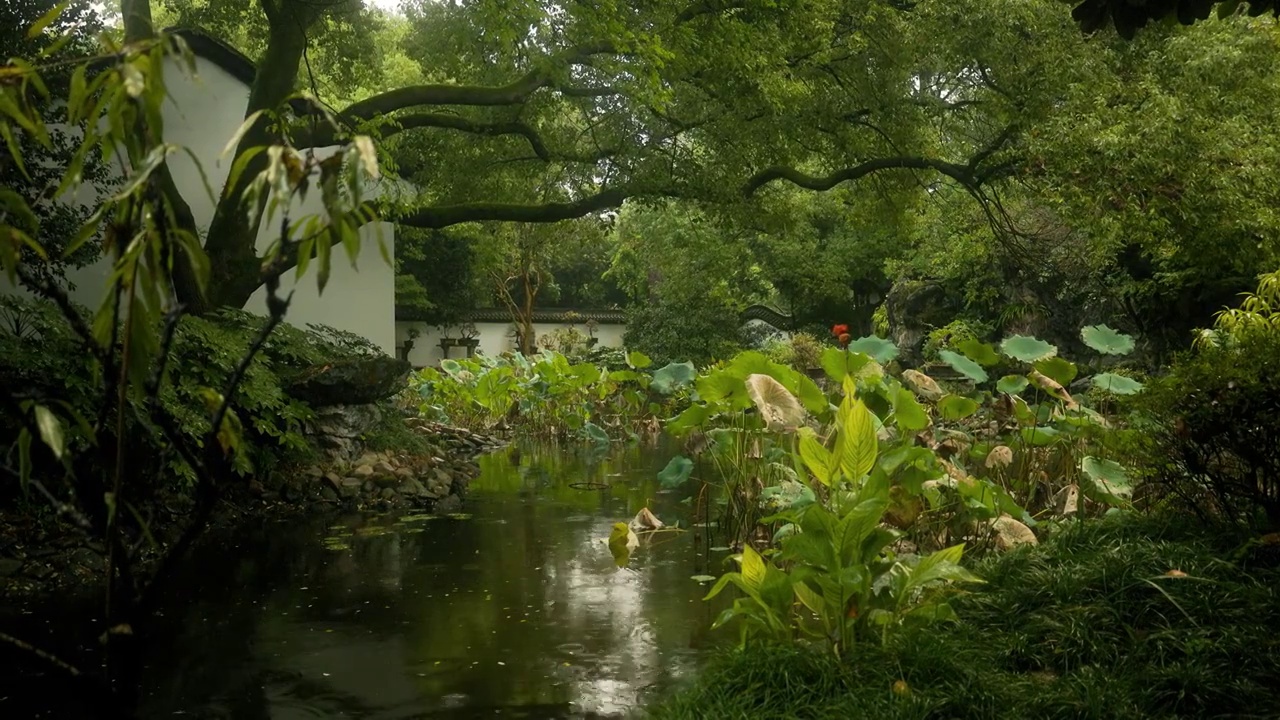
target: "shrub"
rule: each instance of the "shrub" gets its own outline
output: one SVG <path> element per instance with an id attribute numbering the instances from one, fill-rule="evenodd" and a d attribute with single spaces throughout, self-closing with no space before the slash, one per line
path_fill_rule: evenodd
<path id="1" fill-rule="evenodd" d="M 1158 498 L 1184 504 L 1204 517 L 1252 523 L 1262 515 L 1271 527 L 1280 526 L 1280 419 L 1280 333 L 1244 333 L 1228 345 L 1205 344 L 1196 351 L 1177 360 L 1167 375 L 1151 384 L 1143 408 L 1151 420 L 1145 454 L 1146 469 Z"/>
<path id="2" fill-rule="evenodd" d="M 305 404 L 284 394 L 283 387 L 293 374 L 312 365 L 336 359 L 381 352 L 364 338 L 321 325 L 305 329 L 282 324 L 274 331 L 247 370 L 233 404 L 245 428 L 248 451 L 235 455 L 235 468 L 241 475 L 270 473 L 283 459 L 308 457 L 311 450 L 301 431 L 311 412 Z M 83 352 L 61 313 L 47 303 L 3 295 L 0 301 L 0 379 L 6 387 L 27 388 L 30 397 L 67 396 L 75 411 L 90 418 L 101 398 L 95 396 L 94 363 Z M 204 317 L 184 317 L 176 330 L 165 383 L 159 397 L 178 421 L 181 432 L 195 441 L 203 436 L 209 421 L 201 387 L 222 388 L 266 320 L 239 310 L 223 310 Z M 175 476 L 183 483 L 195 480 L 188 465 L 167 447 L 136 447 L 129 452 L 135 475 L 146 478 Z M 16 437 L 19 419 L 0 415 L 0 426 Z M 127 433 L 130 442 L 146 433 Z"/>

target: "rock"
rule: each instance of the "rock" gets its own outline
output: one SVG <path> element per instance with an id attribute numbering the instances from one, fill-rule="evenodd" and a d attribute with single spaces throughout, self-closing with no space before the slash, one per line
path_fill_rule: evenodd
<path id="1" fill-rule="evenodd" d="M 396 468 L 386 461 L 380 461 L 372 467 L 374 473 L 378 475 L 391 476 L 395 474 Z"/>
<path id="2" fill-rule="evenodd" d="M 326 486 L 321 489 L 320 493 L 320 497 L 327 502 L 335 502 L 339 500 L 339 495 L 333 488 Z"/>
<path id="3" fill-rule="evenodd" d="M 461 499 L 455 495 L 449 495 L 438 500 L 433 508 L 436 513 L 443 514 L 458 513 L 462 508 Z"/>
<path id="4" fill-rule="evenodd" d="M 453 478 L 450 472 L 441 468 L 436 468 L 434 471 L 435 480 L 447 486 L 451 485 Z"/>
<path id="5" fill-rule="evenodd" d="M 362 489 L 364 493 L 371 494 L 377 491 L 377 487 L 371 480 L 367 480 L 362 484 Z"/>
<path id="6" fill-rule="evenodd" d="M 371 356 L 336 361 L 312 367 L 303 371 L 284 387 L 285 392 L 292 397 L 304 401 L 314 408 L 370 404 L 391 396 L 405 387 L 407 378 L 412 368 L 409 362 L 387 356 Z"/>
<path id="7" fill-rule="evenodd" d="M 374 468 L 370 465 L 359 465 L 352 472 L 352 476 L 364 479 L 370 479 L 375 473 Z"/>
<path id="8" fill-rule="evenodd" d="M 394 474 L 401 479 L 410 479 L 414 477 L 414 472 L 411 468 L 405 467 L 400 467 L 396 469 Z"/>
<path id="9" fill-rule="evenodd" d="M 309 434 L 345 439 L 355 439 L 366 433 L 382 420 L 382 410 L 377 404 L 352 404 L 321 407 L 315 410 L 315 416 L 308 430 Z"/>
<path id="10" fill-rule="evenodd" d="M 313 479 L 320 479 L 325 475 L 325 471 L 318 465 L 311 465 L 304 472 L 305 475 Z"/>
<path id="11" fill-rule="evenodd" d="M 387 487 L 389 488 L 383 488 L 380 492 L 380 498 L 389 500 L 397 497 L 397 493 L 394 489 Z"/>
<path id="12" fill-rule="evenodd" d="M 341 497 L 350 498 L 358 496 L 361 490 L 362 483 L 361 479 L 348 477 L 342 480 L 340 487 L 337 491 Z"/>
<path id="13" fill-rule="evenodd" d="M 381 488 L 393 488 L 397 486 L 401 483 L 402 479 L 394 474 L 390 475 L 378 475 L 373 477 L 372 481 L 375 485 Z"/>
<path id="14" fill-rule="evenodd" d="M 1004 551 L 1023 544 L 1037 544 L 1038 540 L 1032 530 L 1025 524 L 1007 515 L 1003 515 L 994 521 L 992 528 L 996 533 L 995 542 L 997 550 Z"/>
<path id="15" fill-rule="evenodd" d="M 10 577 L 19 573 L 25 563 L 21 560 L 8 558 L 0 558 L 0 577 Z"/>
<path id="16" fill-rule="evenodd" d="M 884 302 L 890 337 L 900 352 L 898 360 L 904 366 L 917 366 L 923 361 L 922 350 L 923 342 L 930 328 L 947 326 L 963 309 L 941 283 L 915 280 L 899 280 L 889 291 Z"/>
<path id="17" fill-rule="evenodd" d="M 398 492 L 405 495 L 416 496 L 421 496 L 429 493 L 425 486 L 419 481 L 413 478 L 409 478 L 402 481 L 398 487 Z"/>

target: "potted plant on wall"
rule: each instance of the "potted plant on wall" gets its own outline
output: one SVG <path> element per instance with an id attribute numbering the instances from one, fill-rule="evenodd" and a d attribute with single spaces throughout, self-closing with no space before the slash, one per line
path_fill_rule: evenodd
<path id="1" fill-rule="evenodd" d="M 401 348 L 402 354 L 401 359 L 407 361 L 408 361 L 410 353 L 414 347 L 416 338 L 420 336 L 420 331 L 416 328 L 410 328 L 406 334 L 406 339 Z"/>
<path id="2" fill-rule="evenodd" d="M 479 331 L 474 323 L 469 321 L 463 324 L 460 329 L 462 339 L 458 341 L 458 345 L 466 348 L 467 357 L 471 357 L 479 344 Z"/>
<path id="3" fill-rule="evenodd" d="M 584 323 L 587 331 L 588 338 L 586 341 L 586 345 L 587 349 L 592 349 L 599 343 L 599 339 L 595 335 L 598 328 L 598 322 L 593 318 Z"/>
<path id="4" fill-rule="evenodd" d="M 454 326 L 448 324 L 437 326 L 441 328 L 442 336 L 440 343 L 442 348 L 456 347 L 459 341 L 455 338 L 451 337 L 451 332 Z"/>

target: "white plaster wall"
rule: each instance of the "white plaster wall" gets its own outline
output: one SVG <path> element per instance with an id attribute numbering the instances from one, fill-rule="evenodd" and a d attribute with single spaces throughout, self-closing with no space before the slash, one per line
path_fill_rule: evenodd
<path id="1" fill-rule="evenodd" d="M 407 340 L 409 329 L 417 329 L 419 334 L 407 359 L 416 367 L 437 366 L 444 356 L 438 341 L 444 336 L 441 328 L 421 322 L 396 322 L 396 345 L 400 346 Z M 496 355 L 517 349 L 513 338 L 508 335 L 511 323 L 475 322 L 480 343 L 475 351 L 489 355 Z M 599 324 L 594 335 L 599 339 L 598 347 L 623 347 L 624 324 Z M 539 338 L 546 334 L 562 328 L 573 327 L 585 334 L 586 330 L 582 323 L 571 325 L 567 323 L 534 323 L 534 334 Z M 458 359 L 465 356 L 465 348 L 450 348 L 450 358 Z M 450 334 L 456 338 L 460 335 L 455 328 Z"/>
<path id="2" fill-rule="evenodd" d="M 286 321 L 299 327 L 318 322 L 363 336 L 394 356 L 396 339 L 394 312 L 394 269 L 383 260 L 378 244 L 379 233 L 388 250 L 387 255 L 394 258 L 394 225 L 379 223 L 361 228 L 361 249 L 354 269 L 342 248 L 333 249 L 331 277 L 322 296 L 317 290 L 313 265 L 298 285 Z M 187 147 L 199 158 L 212 193 L 219 193 L 230 171 L 231 158 L 220 158 L 226 144 L 243 121 L 249 90 L 245 85 L 209 61 L 197 57 L 197 75 L 193 79 L 179 63 L 171 60 L 166 64 L 165 78 L 170 98 L 165 104 L 165 141 Z M 196 163 L 184 153 L 170 157 L 170 167 L 176 184 L 188 202 L 201 232 L 207 231 L 217 200 L 207 189 Z M 68 279 L 77 286 L 72 295 L 74 300 L 94 308 L 101 302 L 110 263 L 104 258 L 101 262 L 69 273 Z M 324 211 L 317 191 L 290 209 L 291 221 Z M 256 245 L 260 253 L 271 245 L 279 228 L 277 222 L 264 223 Z M 265 315 L 265 290 L 259 289 L 244 309 Z M 295 287 L 295 272 L 282 278 L 281 289 L 283 295 Z M 320 157 L 334 152 L 332 147 L 318 150 Z"/>

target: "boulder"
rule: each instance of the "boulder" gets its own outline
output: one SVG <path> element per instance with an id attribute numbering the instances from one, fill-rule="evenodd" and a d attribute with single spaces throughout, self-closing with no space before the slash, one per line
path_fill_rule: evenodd
<path id="1" fill-rule="evenodd" d="M 360 493 L 363 482 L 359 479 L 349 477 L 342 480 L 338 491 L 338 495 L 348 498 L 357 497 Z"/>
<path id="2" fill-rule="evenodd" d="M 335 405 L 315 409 L 315 417 L 308 429 L 309 434 L 323 438 L 344 439 L 348 440 L 358 438 L 370 430 L 382 420 L 382 410 L 375 404 L 357 404 L 353 405 Z"/>
<path id="3" fill-rule="evenodd" d="M 994 521 L 992 528 L 995 532 L 995 544 L 997 550 L 1006 551 L 1023 544 L 1038 544 L 1037 538 L 1032 530 L 1025 524 L 1007 515 L 1003 515 Z"/>
<path id="4" fill-rule="evenodd" d="M 298 374 L 285 388 L 286 393 L 316 408 L 338 405 L 359 405 L 373 403 L 393 395 L 405 387 L 407 377 L 412 368 L 409 362 L 387 356 L 371 356 L 339 360 L 311 367 Z"/>
<path id="5" fill-rule="evenodd" d="M 905 367 L 914 367 L 923 362 L 922 347 L 930 328 L 946 326 L 963 309 L 940 283 L 908 280 L 901 280 L 894 284 L 885 298 L 885 308 L 889 329 L 890 339 L 899 349 L 899 362 Z"/>

